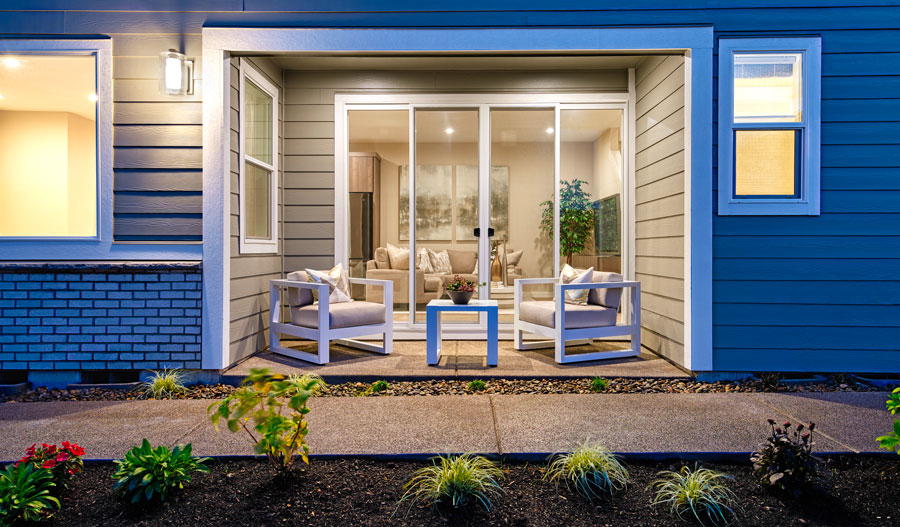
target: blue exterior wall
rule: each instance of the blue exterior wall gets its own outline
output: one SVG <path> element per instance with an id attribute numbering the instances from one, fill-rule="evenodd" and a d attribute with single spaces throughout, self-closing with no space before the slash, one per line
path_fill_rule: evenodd
<path id="1" fill-rule="evenodd" d="M 136 11 L 129 13 L 129 2 L 106 0 L 6 0 L 0 8 L 0 34 L 79 34 L 176 33 L 197 36 L 202 26 L 350 27 L 503 27 L 713 25 L 716 36 L 822 36 L 822 215 L 815 217 L 714 217 L 714 306 L 714 369 L 726 371 L 766 370 L 900 372 L 900 26 L 899 3 L 878 0 L 831 2 L 815 0 L 691 0 L 677 1 L 643 0 L 622 1 L 493 2 L 462 0 L 432 8 L 428 3 L 407 1 L 167 0 L 133 2 Z M 715 172 L 703 176 L 718 180 Z"/>

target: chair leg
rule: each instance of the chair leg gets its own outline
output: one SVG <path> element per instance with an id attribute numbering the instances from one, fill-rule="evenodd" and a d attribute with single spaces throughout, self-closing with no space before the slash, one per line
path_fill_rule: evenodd
<path id="1" fill-rule="evenodd" d="M 557 334 L 554 340 L 554 346 L 555 362 L 562 364 L 565 360 L 565 341 L 561 333 L 557 333 Z"/>
<path id="2" fill-rule="evenodd" d="M 524 331 L 517 328 L 519 327 L 514 327 L 514 346 L 516 350 L 523 350 Z"/>
<path id="3" fill-rule="evenodd" d="M 386 326 L 385 331 L 383 334 L 383 353 L 387 355 L 392 353 L 393 347 L 393 325 L 390 321 Z"/>
<path id="4" fill-rule="evenodd" d="M 330 340 L 324 335 L 320 334 L 318 342 L 318 352 L 319 364 L 325 364 L 329 363 L 330 359 Z"/>

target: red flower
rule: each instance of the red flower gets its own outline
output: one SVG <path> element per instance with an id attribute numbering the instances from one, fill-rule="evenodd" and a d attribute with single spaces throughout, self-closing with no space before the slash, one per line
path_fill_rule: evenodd
<path id="1" fill-rule="evenodd" d="M 26 448 L 26 453 L 28 456 L 32 456 L 35 454 L 36 444 L 33 444 L 32 446 L 27 449 Z"/>
<path id="2" fill-rule="evenodd" d="M 69 453 L 74 456 L 82 456 L 85 454 L 85 450 L 77 444 L 71 444 L 68 446 L 64 445 Z"/>
<path id="3" fill-rule="evenodd" d="M 49 459 L 44 462 L 41 466 L 43 468 L 47 469 L 51 469 L 55 467 L 56 465 L 56 461 L 52 459 Z"/>
<path id="4" fill-rule="evenodd" d="M 56 462 L 64 462 L 69 459 L 69 454 L 63 451 L 61 451 L 57 454 L 56 458 Z"/>

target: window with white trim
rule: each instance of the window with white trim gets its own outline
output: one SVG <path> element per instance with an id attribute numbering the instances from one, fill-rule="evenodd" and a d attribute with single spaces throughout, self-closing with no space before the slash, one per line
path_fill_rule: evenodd
<path id="1" fill-rule="evenodd" d="M 719 215 L 818 215 L 820 207 L 820 125 L 821 41 L 817 38 L 753 38 L 749 39 L 720 39 L 719 44 Z"/>
<path id="2" fill-rule="evenodd" d="M 0 238 L 98 238 L 97 81 L 97 52 L 44 52 L 24 52 L 0 53 Z"/>
<path id="3" fill-rule="evenodd" d="M 278 88 L 246 60 L 241 60 L 240 99 L 240 185 L 239 192 L 240 214 L 240 235 L 239 249 L 242 254 L 278 253 L 277 215 L 278 189 Z"/>

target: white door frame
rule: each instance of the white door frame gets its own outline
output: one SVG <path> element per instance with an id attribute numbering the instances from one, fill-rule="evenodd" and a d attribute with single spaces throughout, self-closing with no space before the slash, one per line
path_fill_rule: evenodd
<path id="1" fill-rule="evenodd" d="M 358 29 L 286 28 L 238 28 L 204 27 L 202 31 L 203 63 L 203 264 L 202 368 L 219 370 L 228 366 L 230 276 L 229 239 L 229 106 L 230 60 L 232 54 L 297 53 L 396 53 L 419 54 L 474 53 L 513 54 L 523 52 L 571 53 L 601 55 L 605 52 L 657 53 L 678 54 L 685 56 L 685 237 L 684 367 L 696 371 L 713 370 L 712 327 L 712 131 L 713 27 L 708 25 L 691 27 L 634 27 L 470 28 L 443 29 L 425 28 L 362 28 Z"/>
<path id="2" fill-rule="evenodd" d="M 349 173 L 347 163 L 349 152 L 348 112 L 362 110 L 407 110 L 409 119 L 409 188 L 411 197 L 415 195 L 415 111 L 421 109 L 473 109 L 478 111 L 479 127 L 479 189 L 489 189 L 491 148 L 490 113 L 492 109 L 542 108 L 554 111 L 555 126 L 554 145 L 555 232 L 553 254 L 559 255 L 560 114 L 562 110 L 590 109 L 595 110 L 609 109 L 622 111 L 623 155 L 623 178 L 622 273 L 627 280 L 634 280 L 634 178 L 633 145 L 626 139 L 631 137 L 633 96 L 630 92 L 564 93 L 425 93 L 413 94 L 353 93 L 335 94 L 335 194 L 335 244 L 334 248 L 335 262 L 347 264 L 349 256 Z M 394 322 L 395 338 L 425 338 L 425 323 L 415 319 L 415 274 L 409 273 L 408 321 Z M 484 316 L 478 324 L 447 324 L 443 333 L 459 338 L 484 339 Z M 490 259 L 482 257 L 490 252 L 488 236 L 481 236 L 478 241 L 479 276 L 490 276 Z M 479 193 L 479 226 L 482 232 L 487 232 L 490 219 L 489 194 Z M 500 324 L 501 336 L 512 337 L 512 324 Z M 415 245 L 415 222 L 410 221 L 409 239 L 411 250 Z M 488 298 L 490 286 L 486 285 L 479 288 L 480 298 Z M 553 261 L 553 276 L 559 275 L 559 259 L 557 255 Z M 415 269 L 415 252 L 410 250 L 409 269 Z M 415 218 L 415 201 L 410 199 L 409 216 Z M 628 317 L 629 303 L 627 298 L 622 312 Z"/>

